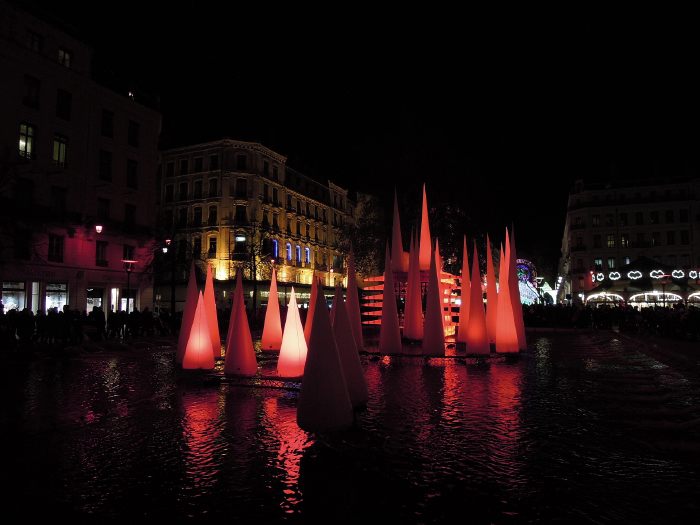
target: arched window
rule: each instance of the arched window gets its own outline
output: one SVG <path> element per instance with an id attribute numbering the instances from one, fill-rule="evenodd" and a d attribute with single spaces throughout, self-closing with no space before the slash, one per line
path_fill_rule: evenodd
<path id="1" fill-rule="evenodd" d="M 310 263 L 310 249 L 311 248 L 307 247 L 305 249 L 305 261 L 306 263 Z"/>
<path id="2" fill-rule="evenodd" d="M 286 257 L 288 261 L 291 261 L 292 259 L 292 248 L 291 243 L 287 242 L 286 245 Z"/>
<path id="3" fill-rule="evenodd" d="M 302 259 L 301 252 L 301 247 L 298 245 L 296 245 L 296 261 L 300 263 L 301 263 Z"/>
<path id="4" fill-rule="evenodd" d="M 278 254 L 278 241 L 275 239 L 272 240 L 273 255 L 276 259 L 279 255 Z"/>

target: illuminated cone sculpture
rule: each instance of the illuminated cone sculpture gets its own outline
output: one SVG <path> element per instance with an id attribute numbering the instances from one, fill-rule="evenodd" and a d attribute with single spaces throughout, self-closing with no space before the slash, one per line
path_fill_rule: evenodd
<path id="1" fill-rule="evenodd" d="M 357 283 L 356 277 L 354 256 L 351 250 L 348 260 L 347 291 L 347 302 L 346 306 L 348 315 L 355 339 L 358 350 L 362 350 L 364 346 L 361 321 L 361 316 Z"/>
<path id="2" fill-rule="evenodd" d="M 304 334 L 307 345 L 309 344 L 313 321 L 313 313 L 317 300 L 318 302 L 319 284 L 318 279 L 313 275 L 312 280 L 310 298 L 309 306 L 305 323 L 304 330 Z"/>
<path id="3" fill-rule="evenodd" d="M 391 263 L 389 249 L 387 244 L 385 255 L 385 267 L 383 289 L 382 312 L 380 331 L 380 340 L 379 349 L 381 354 L 387 354 L 400 353 L 402 349 L 401 336 L 398 318 L 396 300 L 394 290 L 393 273 L 391 269 Z"/>
<path id="4" fill-rule="evenodd" d="M 192 323 L 187 342 L 182 364 L 183 369 L 203 369 L 210 370 L 214 368 L 215 364 L 214 357 L 211 347 L 211 337 L 209 331 L 209 324 L 202 294 L 199 292 Z"/>
<path id="5" fill-rule="evenodd" d="M 261 350 L 280 350 L 282 342 L 282 330 L 280 314 L 280 308 L 277 289 L 276 272 L 273 267 L 271 281 L 263 331 L 261 342 Z"/>
<path id="6" fill-rule="evenodd" d="M 177 364 L 182 364 L 189 335 L 197 306 L 199 293 L 196 280 L 196 275 L 194 263 L 192 263 L 189 275 L 185 304 L 181 324 L 178 340 L 176 359 Z"/>
<path id="7" fill-rule="evenodd" d="M 519 287 L 519 281 L 517 277 L 517 266 L 516 268 L 517 257 L 515 245 L 514 233 L 513 231 L 510 237 L 509 264 L 508 280 L 514 319 L 518 341 L 519 350 L 525 350 L 527 347 L 522 309 L 522 305 Z"/>
<path id="8" fill-rule="evenodd" d="M 235 375 L 252 376 L 257 373 L 257 363 L 243 297 L 243 288 L 240 270 L 237 276 L 237 281 L 230 323 L 232 323 L 230 331 L 231 336 L 226 342 L 226 353 L 224 365 L 224 373 L 227 375 Z"/>
<path id="9" fill-rule="evenodd" d="M 207 270 L 204 294 L 204 303 L 207 314 L 212 345 L 213 354 L 215 358 L 221 357 L 221 341 L 218 323 L 218 317 L 216 305 L 211 266 L 207 264 Z"/>
<path id="10" fill-rule="evenodd" d="M 334 335 L 336 341 L 350 400 L 353 407 L 357 408 L 366 404 L 368 400 L 368 389 L 367 384 L 359 357 L 358 351 L 355 343 L 345 305 L 341 297 L 335 309 L 335 320 L 333 326 Z"/>
<path id="11" fill-rule="evenodd" d="M 496 353 L 517 353 L 519 349 L 516 329 L 508 282 L 508 263 L 507 254 L 501 245 L 501 256 L 499 268 L 499 284 L 497 308 L 496 343 Z"/>
<path id="12" fill-rule="evenodd" d="M 406 302 L 404 312 L 404 322 L 403 337 L 407 339 L 417 341 L 423 339 L 423 327 L 422 296 L 420 279 L 419 256 L 417 242 L 412 236 L 409 260 L 408 281 L 407 285 Z"/>
<path id="13" fill-rule="evenodd" d="M 442 282 L 442 271 L 443 263 L 442 259 L 440 255 L 439 244 L 439 239 L 436 238 L 435 245 L 435 257 L 437 274 L 438 284 L 440 303 L 441 319 L 443 324 L 443 331 L 446 323 L 444 312 L 444 308 L 445 288 Z"/>
<path id="14" fill-rule="evenodd" d="M 421 225 L 419 251 L 419 263 L 421 271 L 429 270 L 431 263 L 431 256 L 433 249 L 431 238 L 427 202 L 425 183 L 423 186 L 423 197 L 422 206 Z"/>
<path id="15" fill-rule="evenodd" d="M 469 316 L 471 297 L 471 290 L 469 266 L 469 261 L 466 240 L 466 236 L 464 236 L 463 243 L 463 259 L 461 279 L 461 301 L 459 317 L 460 321 L 456 339 L 457 343 L 467 343 L 467 333 L 469 321 Z"/>
<path id="16" fill-rule="evenodd" d="M 474 244 L 471 280 L 469 322 L 467 329 L 467 353 L 472 354 L 487 355 L 490 353 L 482 295 L 481 280 L 476 242 Z"/>
<path id="17" fill-rule="evenodd" d="M 487 331 L 489 342 L 495 344 L 496 340 L 497 314 L 497 307 L 498 297 L 492 251 L 488 234 L 487 236 L 486 248 L 487 250 L 487 304 L 486 319 Z"/>
<path id="18" fill-rule="evenodd" d="M 408 269 L 403 267 L 404 256 L 399 213 L 396 192 L 394 194 L 394 209 L 392 234 L 391 255 L 391 260 L 392 270 L 395 272 L 404 272 Z"/>
<path id="19" fill-rule="evenodd" d="M 338 302 L 344 302 L 343 298 L 342 289 L 340 285 L 336 285 L 335 291 L 333 300 L 330 312 L 330 317 L 331 325 L 334 326 L 335 322 L 335 314 L 336 316 Z"/>
<path id="20" fill-rule="evenodd" d="M 435 251 L 431 251 L 432 255 L 430 263 L 429 278 L 426 299 L 426 308 L 422 349 L 424 355 L 444 356 L 445 351 L 444 340 L 444 330 L 442 316 L 442 306 L 440 302 L 440 287 L 438 281 L 438 277 L 435 256 Z"/>
<path id="21" fill-rule="evenodd" d="M 282 377 L 299 377 L 303 375 L 307 354 L 307 346 L 296 300 L 294 289 L 292 286 L 291 294 L 291 298 L 288 306 L 277 369 L 278 375 Z"/>
<path id="22" fill-rule="evenodd" d="M 341 430 L 350 427 L 353 422 L 353 411 L 341 362 L 326 305 L 319 300 L 309 315 L 313 317 L 313 328 L 310 338 L 307 358 L 298 401 L 297 420 L 299 427 L 308 432 L 323 432 Z"/>

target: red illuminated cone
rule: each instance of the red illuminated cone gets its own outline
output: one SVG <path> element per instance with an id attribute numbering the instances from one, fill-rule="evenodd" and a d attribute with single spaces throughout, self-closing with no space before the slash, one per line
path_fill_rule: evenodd
<path id="1" fill-rule="evenodd" d="M 431 262 L 431 255 L 433 251 L 433 247 L 431 238 L 427 202 L 425 183 L 423 186 L 423 194 L 420 237 L 419 258 L 420 270 L 429 270 Z"/>
<path id="2" fill-rule="evenodd" d="M 310 335 L 312 330 L 313 320 L 313 315 L 312 313 L 318 300 L 319 288 L 319 282 L 315 275 L 312 279 L 309 307 L 307 314 L 304 329 L 304 335 L 308 345 L 310 339 Z"/>
<path id="3" fill-rule="evenodd" d="M 216 305 L 211 266 L 207 263 L 207 270 L 204 294 L 204 303 L 207 314 L 212 345 L 213 354 L 215 358 L 221 357 L 221 341 L 218 323 L 218 317 Z"/>
<path id="4" fill-rule="evenodd" d="M 341 296 L 336 307 L 335 318 L 333 326 L 334 333 L 351 403 L 355 407 L 359 407 L 365 405 L 368 400 L 368 390 L 366 381 L 350 325 L 350 322 Z"/>
<path id="5" fill-rule="evenodd" d="M 307 345 L 304 337 L 304 333 L 296 300 L 294 289 L 292 286 L 291 294 L 291 298 L 288 306 L 281 346 L 280 353 L 277 365 L 277 373 L 282 377 L 299 377 L 303 375 L 307 354 Z"/>
<path id="6" fill-rule="evenodd" d="M 361 315 L 359 303 L 359 297 L 356 277 L 354 256 L 351 250 L 348 260 L 347 293 L 347 309 L 348 315 L 358 349 L 362 350 L 364 346 L 361 321 Z"/>
<path id="7" fill-rule="evenodd" d="M 177 364 L 182 364 L 189 335 L 197 305 L 199 293 L 196 280 L 194 261 L 191 265 L 188 282 L 185 305 L 182 318 L 178 341 L 176 360 Z"/>
<path id="8" fill-rule="evenodd" d="M 188 338 L 182 364 L 183 369 L 213 369 L 215 364 L 211 346 L 211 337 L 209 330 L 207 315 L 202 294 L 199 293 L 192 324 Z"/>
<path id="9" fill-rule="evenodd" d="M 415 341 L 422 340 L 423 336 L 423 326 L 422 295 L 420 278 L 419 257 L 417 242 L 412 235 L 409 259 L 408 281 L 407 285 L 406 302 L 404 312 L 404 324 L 403 337 Z"/>
<path id="10" fill-rule="evenodd" d="M 277 289 L 276 272 L 273 267 L 272 271 L 270 288 L 261 343 L 262 350 L 277 350 L 281 348 L 282 340 L 282 331 L 279 302 Z"/>
<path id="11" fill-rule="evenodd" d="M 471 296 L 471 288 L 469 266 L 469 261 L 466 240 L 466 236 L 464 236 L 463 243 L 463 259 L 461 279 L 461 301 L 459 318 L 460 320 L 456 340 L 460 343 L 467 343 L 467 332 L 469 321 L 469 316 Z"/>
<path id="12" fill-rule="evenodd" d="M 481 279 L 476 242 L 474 242 L 474 248 L 472 264 L 470 305 L 469 322 L 467 330 L 467 353 L 472 354 L 488 355 L 490 351 L 488 340 L 482 294 Z"/>
<path id="13" fill-rule="evenodd" d="M 509 250 L 505 252 L 502 245 L 499 272 L 499 283 L 497 307 L 496 348 L 496 353 L 517 353 L 519 348 L 517 334 L 508 282 L 508 262 L 507 257 Z"/>
<path id="14" fill-rule="evenodd" d="M 389 249 L 387 244 L 385 259 L 385 266 L 383 290 L 382 312 L 380 332 L 380 340 L 379 349 L 382 354 L 400 353 L 402 349 L 401 336 L 398 318 L 396 300 L 394 290 L 393 273 L 391 269 L 391 263 Z"/>
<path id="15" fill-rule="evenodd" d="M 509 277 L 509 287 L 515 325 L 518 338 L 518 345 L 520 350 L 525 350 L 527 347 L 522 309 L 522 305 L 519 287 L 519 281 L 517 277 L 517 257 L 513 232 L 510 237 Z"/>
<path id="16" fill-rule="evenodd" d="M 233 304 L 230 329 L 231 336 L 226 342 L 226 355 L 224 365 L 224 373 L 228 375 L 237 375 L 252 376 L 257 373 L 257 363 L 243 298 L 243 288 L 240 270 L 237 276 L 237 281 Z"/>
<path id="17" fill-rule="evenodd" d="M 438 276 L 435 257 L 435 253 L 433 250 L 430 265 L 428 286 L 426 296 L 426 306 L 423 341 L 422 350 L 425 355 L 435 355 L 444 356 L 445 351 L 444 340 L 444 331 L 442 315 L 442 307 L 440 295 L 440 287 L 438 281 Z"/>
<path id="18" fill-rule="evenodd" d="M 491 247 L 488 234 L 487 237 L 487 304 L 486 319 L 487 331 L 489 342 L 495 344 L 496 340 L 497 314 L 497 303 L 498 299 L 495 273 Z"/>

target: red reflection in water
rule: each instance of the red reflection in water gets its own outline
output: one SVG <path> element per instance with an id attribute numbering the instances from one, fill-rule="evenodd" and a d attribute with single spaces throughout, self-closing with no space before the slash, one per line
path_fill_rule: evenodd
<path id="1" fill-rule="evenodd" d="M 211 486 L 218 471 L 218 462 L 214 461 L 215 444 L 221 432 L 218 424 L 219 420 L 219 394 L 217 390 L 202 390 L 204 391 L 185 392 L 182 397 L 183 414 L 182 423 L 185 449 L 184 454 L 186 465 L 186 473 L 191 480 L 195 489 Z"/>
<path id="2" fill-rule="evenodd" d="M 263 400 L 264 425 L 279 443 L 279 448 L 273 466 L 282 472 L 283 482 L 285 486 L 282 506 L 285 512 L 292 513 L 294 509 L 302 500 L 298 485 L 300 470 L 300 463 L 305 449 L 311 445 L 308 434 L 298 427 L 296 420 L 296 407 L 282 404 L 279 398 L 274 397 Z"/>

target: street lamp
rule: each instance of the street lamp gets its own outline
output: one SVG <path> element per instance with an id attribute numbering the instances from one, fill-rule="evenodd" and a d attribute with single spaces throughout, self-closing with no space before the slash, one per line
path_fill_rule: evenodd
<path id="1" fill-rule="evenodd" d="M 136 260 L 122 259 L 123 265 L 124 263 L 124 268 L 127 274 L 127 289 L 126 306 L 126 310 L 127 316 L 129 313 L 130 289 L 130 275 L 133 270 L 134 266 L 138 261 Z"/>

